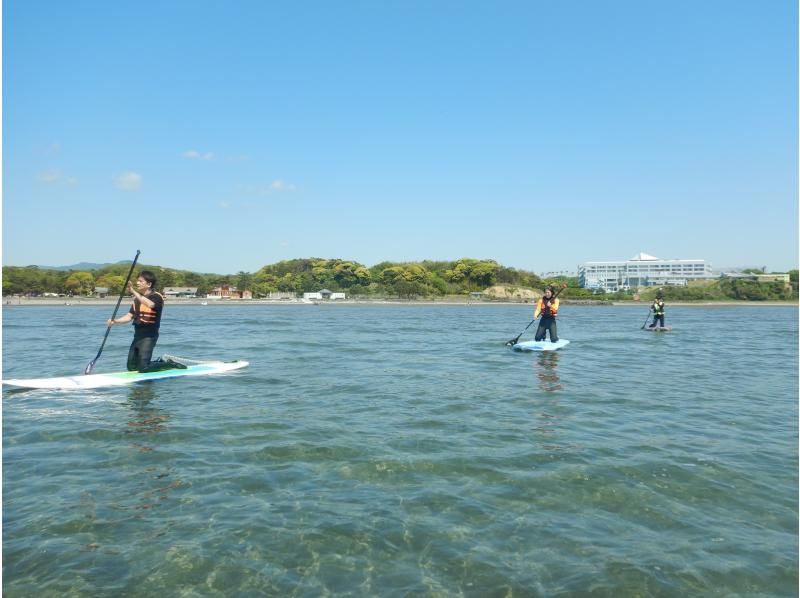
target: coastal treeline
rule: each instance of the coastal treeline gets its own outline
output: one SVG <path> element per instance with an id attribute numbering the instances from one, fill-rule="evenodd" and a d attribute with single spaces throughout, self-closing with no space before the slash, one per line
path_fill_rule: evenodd
<path id="1" fill-rule="evenodd" d="M 265 266 L 252 275 L 251 287 L 255 294 L 265 295 L 271 292 L 290 292 L 299 293 L 319 290 L 323 288 L 359 296 L 375 296 L 388 295 L 409 298 L 450 295 L 477 292 L 498 284 L 506 284 L 527 288 L 541 286 L 542 280 L 534 273 L 505 267 L 492 260 L 464 258 L 455 261 L 428 261 L 403 263 L 381 262 L 369 268 L 356 262 L 337 259 L 296 259 Z"/>
<path id="2" fill-rule="evenodd" d="M 569 284 L 560 297 L 570 299 L 600 298 L 612 300 L 633 298 L 633 292 L 596 295 L 587 289 L 579 288 L 577 278 L 561 277 L 544 279 L 532 272 L 506 267 L 493 260 L 468 258 L 452 261 L 382 262 L 371 267 L 352 261 L 339 259 L 306 258 L 282 261 L 264 266 L 256 272 L 240 272 L 228 275 L 201 273 L 152 265 L 139 265 L 137 271 L 148 269 L 156 273 L 159 287 L 197 287 L 197 296 L 204 296 L 216 288 L 225 285 L 252 292 L 254 298 L 267 297 L 279 293 L 299 294 L 327 289 L 334 292 L 344 292 L 350 297 L 396 297 L 408 299 L 427 298 L 483 292 L 492 287 L 502 286 L 510 296 L 520 289 L 540 289 L 547 284 Z M 97 288 L 106 288 L 111 296 L 121 292 L 130 265 L 122 262 L 93 270 L 67 271 L 30 266 L 26 267 L 3 266 L 3 295 L 45 296 L 52 295 L 75 296 L 93 296 Z M 663 292 L 667 300 L 743 300 L 756 301 L 797 299 L 798 271 L 793 269 L 790 273 L 791 286 L 776 282 L 761 282 L 745 278 L 723 278 L 697 285 L 664 287 Z M 649 297 L 655 289 L 649 289 L 641 294 L 643 298 Z"/>
<path id="3" fill-rule="evenodd" d="M 498 283 L 523 288 L 538 288 L 544 283 L 536 274 L 503 266 L 492 260 L 465 258 L 454 261 L 384 262 L 368 267 L 357 262 L 339 259 L 308 258 L 287 260 L 264 266 L 254 273 L 240 272 L 230 275 L 206 274 L 142 264 L 137 270 L 149 269 L 156 273 L 159 287 L 197 287 L 197 295 L 204 295 L 219 286 L 228 285 L 252 292 L 254 297 L 265 297 L 275 293 L 292 293 L 299 294 L 327 289 L 336 292 L 344 292 L 351 296 L 391 296 L 411 298 L 479 292 Z M 35 267 L 3 266 L 3 295 L 38 295 L 53 294 L 79 296 L 93 295 L 97 287 L 107 288 L 110 294 L 118 294 L 121 290 L 130 265 L 121 263 L 89 271 L 62 271 Z"/>

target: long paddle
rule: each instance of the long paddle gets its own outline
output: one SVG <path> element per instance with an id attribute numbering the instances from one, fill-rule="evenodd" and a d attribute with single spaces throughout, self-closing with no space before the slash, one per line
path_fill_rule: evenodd
<path id="1" fill-rule="evenodd" d="M 649 322 L 651 311 L 652 313 L 652 306 L 648 312 L 648 314 L 647 318 L 641 328 L 642 329 L 644 329 L 647 324 L 648 320 Z"/>
<path id="2" fill-rule="evenodd" d="M 524 332 L 536 321 L 535 317 L 523 330 L 519 335 L 513 339 L 507 341 L 506 345 L 511 346 L 515 345 Z M 565 282 L 558 291 L 554 294 L 552 298 L 554 299 L 568 286 Z"/>
<path id="3" fill-rule="evenodd" d="M 508 341 L 506 343 L 507 346 L 512 346 L 516 344 L 522 335 L 536 320 L 536 318 L 534 318 L 523 330 L 522 332 L 518 334 L 515 338 Z"/>
<path id="4" fill-rule="evenodd" d="M 138 249 L 132 263 L 126 279 L 112 315 L 110 319 L 114 320 L 121 303 L 140 253 Z M 112 326 L 110 324 L 107 329 L 99 350 L 96 356 L 86 367 L 84 373 L 86 375 L 91 374 L 92 371 L 96 362 L 99 358 L 102 352 Z"/>

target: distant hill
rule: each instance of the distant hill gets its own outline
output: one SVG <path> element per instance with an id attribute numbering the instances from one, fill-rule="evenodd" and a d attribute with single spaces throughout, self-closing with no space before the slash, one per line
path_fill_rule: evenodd
<path id="1" fill-rule="evenodd" d="M 38 265 L 37 268 L 44 270 L 69 271 L 71 270 L 76 271 L 87 271 L 98 270 L 115 264 L 109 263 L 93 263 L 81 262 L 81 263 L 65 266 L 46 266 Z M 116 264 L 130 263 L 123 260 Z"/>

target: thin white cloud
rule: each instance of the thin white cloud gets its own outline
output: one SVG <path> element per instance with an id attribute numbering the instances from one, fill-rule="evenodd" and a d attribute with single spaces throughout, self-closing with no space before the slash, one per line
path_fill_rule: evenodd
<path id="1" fill-rule="evenodd" d="M 78 178 L 74 176 L 64 174 L 60 169 L 54 168 L 38 173 L 36 177 L 39 182 L 48 185 L 61 185 L 76 186 L 78 183 Z"/>
<path id="2" fill-rule="evenodd" d="M 183 153 L 183 157 L 188 159 L 206 161 L 210 161 L 214 159 L 214 154 L 211 152 L 201 152 L 194 150 L 188 150 Z"/>
<path id="3" fill-rule="evenodd" d="M 289 183 L 282 180 L 274 180 L 270 185 L 270 190 L 277 192 L 292 192 L 296 191 L 296 185 Z"/>
<path id="4" fill-rule="evenodd" d="M 55 184 L 59 182 L 63 177 L 63 173 L 58 169 L 51 169 L 37 174 L 37 180 L 45 184 Z"/>
<path id="5" fill-rule="evenodd" d="M 298 189 L 297 185 L 278 179 L 266 185 L 246 185 L 242 187 L 245 193 L 264 196 L 279 193 L 292 193 L 297 191 Z"/>
<path id="6" fill-rule="evenodd" d="M 142 175 L 134 172 L 123 172 L 115 177 L 115 185 L 120 190 L 128 192 L 138 190 L 142 184 Z"/>

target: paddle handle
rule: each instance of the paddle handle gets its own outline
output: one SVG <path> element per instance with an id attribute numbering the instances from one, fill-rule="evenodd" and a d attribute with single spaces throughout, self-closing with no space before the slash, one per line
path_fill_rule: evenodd
<path id="1" fill-rule="evenodd" d="M 137 251 L 130 268 L 121 292 L 116 304 L 114 311 L 110 319 L 114 320 L 116 316 L 122 300 L 124 296 L 129 281 L 140 254 L 140 250 Z"/>

